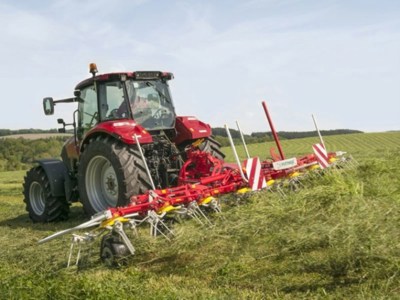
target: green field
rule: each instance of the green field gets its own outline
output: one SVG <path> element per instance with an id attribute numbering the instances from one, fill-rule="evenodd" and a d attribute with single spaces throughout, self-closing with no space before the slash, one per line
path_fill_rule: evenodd
<path id="1" fill-rule="evenodd" d="M 305 187 L 296 193 L 290 193 L 284 198 L 267 191 L 257 193 L 245 198 L 238 205 L 236 196 L 224 197 L 223 215 L 213 217 L 214 228 L 201 227 L 191 220 L 175 226 L 176 238 L 170 242 L 160 238 L 154 239 L 147 236 L 147 227 L 134 242 L 137 254 L 129 260 L 128 264 L 118 269 L 109 269 L 100 263 L 97 244 L 85 250 L 81 266 L 66 268 L 70 235 L 40 246 L 38 240 L 57 231 L 77 225 L 85 220 L 80 205 L 73 205 L 69 222 L 50 224 L 32 224 L 25 211 L 21 188 L 24 172 L 0 172 L 0 299 L 258 299 L 400 299 L 400 132 L 332 136 L 325 139 L 328 150 L 349 152 L 360 164 L 354 169 L 347 168 L 328 172 L 322 177 L 316 177 L 304 183 Z M 319 139 L 297 139 L 282 142 L 287 157 L 311 152 L 311 145 Z M 249 145 L 250 154 L 265 158 L 273 143 Z M 225 149 L 228 160 L 233 160 L 229 149 Z"/>
<path id="2" fill-rule="evenodd" d="M 362 133 L 323 137 L 328 152 L 341 151 L 346 151 L 357 159 L 367 158 L 373 156 L 378 156 L 394 149 L 400 150 L 400 132 L 388 132 L 384 133 Z M 312 152 L 312 145 L 319 142 L 318 135 L 314 138 L 306 138 L 291 140 L 285 140 L 281 141 L 282 146 L 284 153 L 287 158 L 303 154 L 307 154 Z M 258 156 L 263 159 L 269 157 L 269 152 L 271 147 L 277 148 L 275 142 L 268 142 L 260 144 L 254 144 L 248 145 L 248 149 L 251 156 Z M 225 147 L 223 150 L 227 157 L 225 158 L 229 161 L 235 161 L 230 147 Z M 243 160 L 245 157 L 245 152 L 242 144 L 237 144 L 236 147 L 239 155 Z M 279 153 L 277 149 L 275 153 Z"/>

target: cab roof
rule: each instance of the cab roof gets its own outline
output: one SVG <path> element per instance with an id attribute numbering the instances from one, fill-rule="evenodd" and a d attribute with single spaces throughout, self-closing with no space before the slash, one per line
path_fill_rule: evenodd
<path id="1" fill-rule="evenodd" d="M 173 79 L 173 74 L 168 72 L 154 71 L 135 71 L 133 72 L 119 72 L 100 74 L 82 81 L 76 85 L 75 89 L 80 89 L 92 84 L 95 81 L 105 81 L 116 80 L 120 79 L 125 76 L 126 79 L 141 80 L 157 80 L 161 79 L 165 80 L 169 80 Z"/>

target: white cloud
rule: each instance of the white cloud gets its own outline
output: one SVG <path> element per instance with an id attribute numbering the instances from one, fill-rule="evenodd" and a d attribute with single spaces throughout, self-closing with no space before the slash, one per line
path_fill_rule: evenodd
<path id="1" fill-rule="evenodd" d="M 397 120 L 400 113 L 400 92 L 397 87 L 400 76 L 400 24 L 394 9 L 389 13 L 368 11 L 368 4 L 364 5 L 360 15 L 359 10 L 343 8 L 335 1 L 324 2 L 314 1 L 309 4 L 299 1 L 248 1 L 228 6 L 215 2 L 190 2 L 114 1 L 73 1 L 59 0 L 35 9 L 12 4 L 0 6 L 0 43 L 7 46 L 0 48 L 2 86 L 6 99 L 11 99 L 10 110 L 18 110 L 12 103 L 25 103 L 26 108 L 35 106 L 35 112 L 27 108 L 19 122 L 3 119 L 0 127 L 32 127 L 32 113 L 39 127 L 55 127 L 56 123 L 41 116 L 41 97 L 52 95 L 69 96 L 77 82 L 88 76 L 87 63 L 96 61 L 101 72 L 138 69 L 157 69 L 173 71 L 177 77 L 171 84 L 178 113 L 196 115 L 215 126 L 220 126 L 226 122 L 232 124 L 238 118 L 247 132 L 266 130 L 266 123 L 260 103 L 262 99 L 268 102 L 279 130 L 312 130 L 311 113 L 316 113 L 324 129 L 335 127 L 375 130 L 398 129 Z M 68 120 L 70 109 L 63 114 L 59 112 Z"/>

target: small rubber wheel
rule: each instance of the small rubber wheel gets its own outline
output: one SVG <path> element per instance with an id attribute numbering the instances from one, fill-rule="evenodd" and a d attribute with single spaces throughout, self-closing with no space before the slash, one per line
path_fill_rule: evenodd
<path id="1" fill-rule="evenodd" d="M 120 241 L 119 237 L 112 234 L 108 234 L 103 237 L 101 243 L 100 255 L 101 259 L 106 266 L 111 267 L 119 267 L 127 264 L 127 259 L 131 254 L 129 250 L 125 244 L 121 241 Z"/>

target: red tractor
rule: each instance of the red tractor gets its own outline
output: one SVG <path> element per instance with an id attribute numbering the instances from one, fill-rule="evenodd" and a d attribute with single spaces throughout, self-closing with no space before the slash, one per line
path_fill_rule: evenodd
<path id="1" fill-rule="evenodd" d="M 193 117 L 176 116 L 168 83 L 173 77 L 172 73 L 153 71 L 121 72 L 98 75 L 96 65 L 90 64 L 90 71 L 93 76 L 79 83 L 75 88 L 74 97 L 58 100 L 49 97 L 43 99 L 43 107 L 46 115 L 53 115 L 56 103 L 77 103 L 78 107 L 73 114 L 73 122 L 67 125 L 62 119 L 58 119 L 58 123 L 63 125 L 59 132 L 65 132 L 65 126 L 72 126 L 74 134 L 64 145 L 61 152 L 61 159 L 42 159 L 37 161 L 37 165 L 27 172 L 24 184 L 24 200 L 31 219 L 36 222 L 47 222 L 67 219 L 70 204 L 77 201 L 81 202 L 86 213 L 90 216 L 111 207 L 118 207 L 128 205 L 131 196 L 141 194 L 154 187 L 158 189 L 177 186 L 179 173 L 186 160 L 185 148 L 194 143 L 201 149 L 222 160 L 224 156 L 219 149 L 220 145 L 211 137 L 211 127 Z"/>

